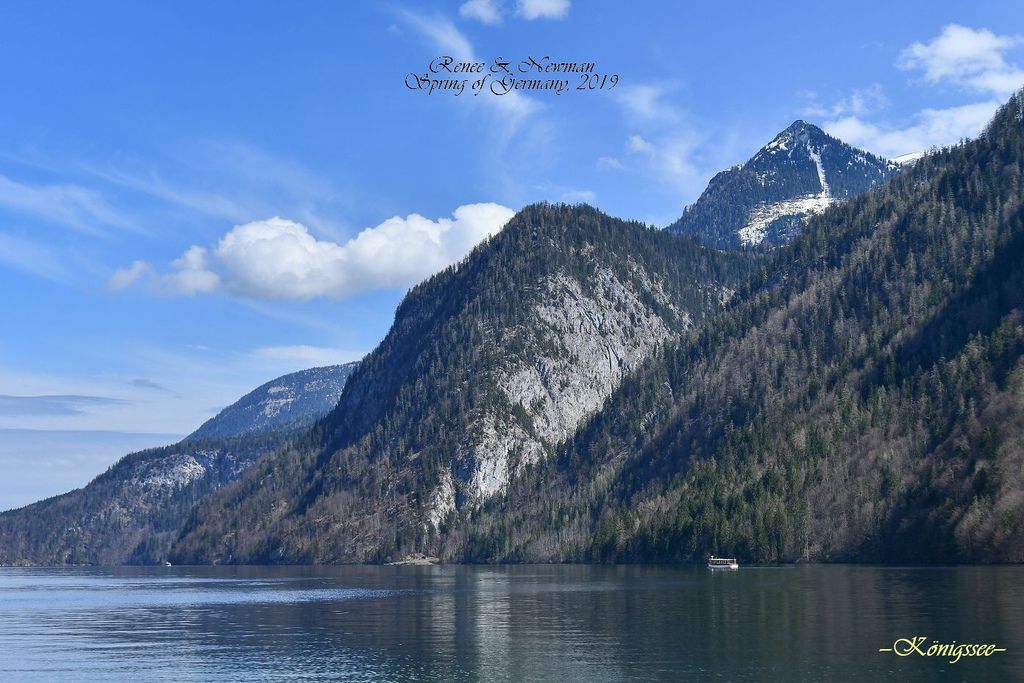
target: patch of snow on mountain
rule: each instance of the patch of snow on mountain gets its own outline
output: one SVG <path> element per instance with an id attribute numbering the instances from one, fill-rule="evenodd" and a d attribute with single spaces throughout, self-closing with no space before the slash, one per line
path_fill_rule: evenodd
<path id="1" fill-rule="evenodd" d="M 821 196 L 826 197 L 830 197 L 831 195 L 830 189 L 826 178 L 824 168 L 821 160 L 820 151 L 808 145 L 807 150 L 810 157 L 815 164 L 820 185 L 821 185 Z"/>
<path id="2" fill-rule="evenodd" d="M 765 237 L 768 227 L 773 221 L 786 216 L 809 216 L 823 211 L 837 200 L 823 193 L 820 193 L 774 203 L 760 205 L 751 210 L 747 223 L 739 232 L 741 243 L 745 245 L 756 245 L 761 243 Z"/>
<path id="3" fill-rule="evenodd" d="M 925 150 L 924 151 L 913 152 L 897 156 L 892 158 L 891 161 L 901 165 L 909 164 L 915 162 L 926 154 Z"/>
<path id="4" fill-rule="evenodd" d="M 171 456 L 162 461 L 148 465 L 136 475 L 133 482 L 135 487 L 172 489 L 181 487 L 204 476 L 206 468 L 196 460 L 193 454 L 182 454 Z M 207 456 L 207 452 L 199 451 L 194 455 Z"/>

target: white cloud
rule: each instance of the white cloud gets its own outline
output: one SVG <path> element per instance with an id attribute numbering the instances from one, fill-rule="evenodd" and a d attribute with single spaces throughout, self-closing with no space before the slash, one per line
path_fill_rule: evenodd
<path id="1" fill-rule="evenodd" d="M 277 217 L 236 226 L 211 249 L 193 246 L 172 263 L 173 272 L 154 275 L 149 278 L 160 290 L 187 295 L 217 291 L 225 291 L 244 298 L 263 299 L 303 299 L 321 296 L 346 297 L 367 290 L 388 287 L 407 287 L 457 261 L 484 238 L 497 232 L 515 213 L 510 209 L 491 202 L 459 206 L 451 218 L 428 219 L 418 214 L 391 218 L 372 228 L 367 228 L 344 244 L 316 239 L 303 224 Z M 152 271 L 146 262 L 135 262 L 129 268 L 120 270 L 111 278 L 110 285 L 116 288 L 135 284 Z"/>
<path id="2" fill-rule="evenodd" d="M 568 203 L 585 203 L 594 204 L 596 200 L 596 193 L 590 190 L 567 190 L 561 194 L 561 201 Z"/>
<path id="3" fill-rule="evenodd" d="M 561 19 L 567 16 L 570 9 L 571 4 L 570 0 L 517 0 L 516 5 L 516 14 L 526 20 L 533 20 L 541 18 L 546 19 Z"/>
<path id="4" fill-rule="evenodd" d="M 925 109 L 915 115 L 914 122 L 905 126 L 898 126 L 873 123 L 857 116 L 848 116 L 824 123 L 823 127 L 830 134 L 853 145 L 889 158 L 900 155 L 953 144 L 962 139 L 974 137 L 979 134 L 1001 104 L 998 100 L 941 109 Z"/>
<path id="5" fill-rule="evenodd" d="M 604 156 L 600 156 L 596 162 L 597 168 L 602 169 L 621 170 L 624 168 L 622 163 L 617 157 Z"/>
<path id="6" fill-rule="evenodd" d="M 192 246 L 180 257 L 171 262 L 173 271 L 161 274 L 148 262 L 141 260 L 134 261 L 127 267 L 117 269 L 107 281 L 107 287 L 115 291 L 128 288 L 144 281 L 148 281 L 159 291 L 167 294 L 192 295 L 217 291 L 220 287 L 220 276 L 213 271 L 206 249 L 199 246 Z"/>
<path id="7" fill-rule="evenodd" d="M 614 98 L 622 107 L 628 116 L 644 121 L 665 121 L 669 122 L 679 120 L 679 112 L 671 105 L 666 102 L 667 89 L 663 85 L 647 84 L 622 86 L 614 91 Z"/>
<path id="8" fill-rule="evenodd" d="M 180 257 L 171 263 L 175 271 L 162 277 L 163 286 L 172 293 L 191 295 L 216 291 L 220 286 L 220 278 L 218 274 L 212 271 L 205 248 L 198 246 L 192 246 Z"/>
<path id="9" fill-rule="evenodd" d="M 642 153 L 653 157 L 656 153 L 656 149 L 652 144 L 641 136 L 634 134 L 628 138 L 627 143 L 629 151 L 636 153 Z"/>
<path id="10" fill-rule="evenodd" d="M 305 345 L 286 345 L 260 348 L 252 352 L 255 357 L 276 360 L 297 361 L 308 367 L 342 364 L 360 359 L 364 354 L 343 349 Z"/>
<path id="11" fill-rule="evenodd" d="M 823 126 L 829 133 L 845 141 L 886 157 L 892 157 L 950 145 L 978 135 L 990 120 L 1004 98 L 1024 84 L 1024 70 L 1007 60 L 1007 51 L 1024 42 L 1021 37 L 996 34 L 987 29 L 977 29 L 951 24 L 929 42 L 914 42 L 902 51 L 896 66 L 905 70 L 921 70 L 926 84 L 951 84 L 969 91 L 987 94 L 987 100 L 943 108 L 924 108 L 903 121 L 880 121 L 873 115 L 887 105 L 887 100 L 877 84 L 854 93 L 830 107 L 822 107 L 813 102 L 814 93 L 807 94 L 813 103 L 805 109 L 807 113 L 825 118 Z"/>
<path id="12" fill-rule="evenodd" d="M 500 23 L 502 19 L 502 12 L 497 0 L 468 0 L 460 6 L 459 11 L 460 15 L 465 18 L 478 20 L 483 23 L 492 25 Z"/>
<path id="13" fill-rule="evenodd" d="M 940 35 L 926 43 L 914 42 L 903 51 L 897 64 L 902 70 L 921 69 L 928 83 L 948 82 L 975 91 L 989 93 L 1005 98 L 1024 84 L 1024 70 L 1007 62 L 1004 52 L 1022 43 L 1021 36 L 998 35 L 987 29 L 974 29 L 951 23 L 945 27 Z"/>
<path id="14" fill-rule="evenodd" d="M 151 265 L 145 261 L 140 260 L 136 260 L 129 267 L 117 269 L 109 279 L 107 284 L 110 289 L 119 290 L 132 286 L 145 277 L 152 275 L 153 269 Z"/>

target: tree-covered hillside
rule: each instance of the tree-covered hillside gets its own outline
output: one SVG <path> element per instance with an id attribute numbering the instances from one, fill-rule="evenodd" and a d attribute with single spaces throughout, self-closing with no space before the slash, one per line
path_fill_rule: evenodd
<path id="1" fill-rule="evenodd" d="M 462 510 L 474 509 L 536 463 L 545 461 L 644 359 L 721 308 L 757 262 L 753 255 L 720 253 L 689 239 L 609 217 L 589 207 L 539 204 L 523 209 L 501 232 L 476 248 L 465 260 L 415 287 L 397 309 L 394 326 L 379 347 L 362 362 L 343 394 L 336 410 L 322 421 L 308 442 L 261 464 L 198 508 L 194 521 L 172 554 L 183 562 L 324 562 L 381 560 L 439 544 L 439 531 Z"/>
<path id="2" fill-rule="evenodd" d="M 459 519 L 445 539 L 444 555 L 455 560 L 692 561 L 714 551 L 758 562 L 802 560 L 877 562 L 1024 562 L 1024 229 L 1022 173 L 1024 167 L 1024 96 L 1018 94 L 1003 108 L 980 139 L 930 155 L 880 189 L 827 211 L 788 247 L 773 253 L 772 261 L 729 310 L 662 352 L 621 387 L 601 412 L 551 459 L 478 514 Z"/>

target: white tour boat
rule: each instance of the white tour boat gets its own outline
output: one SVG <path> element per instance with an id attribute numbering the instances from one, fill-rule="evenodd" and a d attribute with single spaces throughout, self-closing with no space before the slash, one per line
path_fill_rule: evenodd
<path id="1" fill-rule="evenodd" d="M 739 568 L 738 561 L 734 558 L 718 558 L 712 555 L 708 560 L 707 565 L 709 569 L 730 569 L 734 570 Z"/>

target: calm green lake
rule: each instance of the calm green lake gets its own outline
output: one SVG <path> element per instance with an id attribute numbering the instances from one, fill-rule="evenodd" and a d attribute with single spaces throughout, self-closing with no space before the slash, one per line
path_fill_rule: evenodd
<path id="1" fill-rule="evenodd" d="M 554 681 L 1009 681 L 1024 680 L 1024 567 L 892 568 L 852 566 L 745 568 L 730 573 L 699 568 L 576 566 L 354 567 L 270 567 L 66 569 L 0 569 L 0 680 L 187 680 Z M 898 638 L 915 636 L 947 643 L 993 643 L 1007 651 L 950 664 L 947 659 L 879 653 Z"/>

